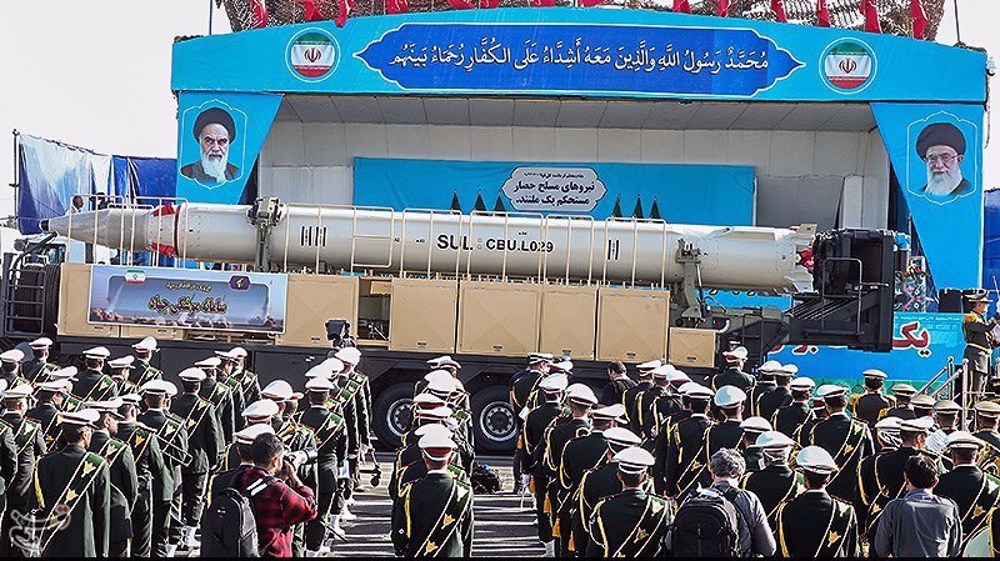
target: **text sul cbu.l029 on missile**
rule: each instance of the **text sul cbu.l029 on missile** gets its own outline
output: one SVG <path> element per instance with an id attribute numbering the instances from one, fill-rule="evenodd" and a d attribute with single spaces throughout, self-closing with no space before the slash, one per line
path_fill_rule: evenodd
<path id="1" fill-rule="evenodd" d="M 499 238 L 476 238 L 475 246 L 471 245 L 468 236 L 463 235 L 460 239 L 455 234 L 440 234 L 437 239 L 437 248 L 442 250 L 463 251 L 481 250 L 496 251 L 511 251 L 537 253 L 537 252 L 552 253 L 554 249 L 553 241 L 527 240 L 519 240 Z"/>

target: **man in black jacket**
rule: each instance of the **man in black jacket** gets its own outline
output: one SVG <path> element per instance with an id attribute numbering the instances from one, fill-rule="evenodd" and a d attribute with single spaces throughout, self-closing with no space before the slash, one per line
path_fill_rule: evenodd
<path id="1" fill-rule="evenodd" d="M 2 473 L 6 482 L 6 508 L 3 512 L 0 541 L 0 557 L 10 557 L 14 552 L 11 548 L 10 533 L 15 517 L 15 512 L 21 515 L 27 514 L 36 462 L 46 453 L 46 445 L 40 423 L 25 416 L 27 409 L 27 399 L 33 394 L 30 384 L 23 383 L 6 391 L 3 396 L 4 411 L 1 419 L 3 435 L 2 450 Z"/>
<path id="2" fill-rule="evenodd" d="M 616 361 L 609 364 L 607 368 L 607 372 L 609 380 L 602 391 L 600 398 L 600 403 L 607 406 L 621 403 L 625 392 L 637 384 L 628 377 L 625 365 L 621 361 Z"/>
<path id="3" fill-rule="evenodd" d="M 318 457 L 316 481 L 306 482 L 314 488 L 318 507 L 318 513 L 315 519 L 307 523 L 305 533 L 307 556 L 318 556 L 329 551 L 326 545 L 328 527 L 335 533 L 340 532 L 339 512 L 332 512 L 334 504 L 338 502 L 339 487 L 338 476 L 341 464 L 346 463 L 347 446 L 346 423 L 339 411 L 331 411 L 327 406 L 331 391 L 335 386 L 330 380 L 321 376 L 315 376 L 306 385 L 309 408 L 302 412 L 300 422 L 315 432 Z"/>

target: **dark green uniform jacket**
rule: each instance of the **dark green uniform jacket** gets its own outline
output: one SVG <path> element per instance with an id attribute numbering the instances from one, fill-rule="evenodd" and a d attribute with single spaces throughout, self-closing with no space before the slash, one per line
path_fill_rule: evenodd
<path id="1" fill-rule="evenodd" d="M 838 472 L 827 488 L 830 495 L 845 501 L 854 501 L 855 495 L 858 465 L 861 459 L 874 454 L 874 445 L 869 428 L 863 422 L 850 418 L 845 412 L 833 415 L 813 426 L 811 436 L 811 444 L 822 447 L 833 457 L 839 468 Z"/>
<path id="2" fill-rule="evenodd" d="M 419 480 L 404 487 L 392 517 L 392 539 L 397 554 L 406 557 L 466 557 L 471 555 L 473 529 L 471 485 L 455 478 L 446 471 L 434 471 Z"/>
<path id="3" fill-rule="evenodd" d="M 825 490 L 809 490 L 780 507 L 778 515 L 778 553 L 781 557 L 802 558 L 859 557 L 860 553 L 858 537 L 858 526 L 853 507 L 849 504 L 831 497 Z"/>
<path id="4" fill-rule="evenodd" d="M 667 500 L 659 497 L 648 495 L 640 489 L 628 489 L 613 497 L 606 499 L 597 506 L 591 522 L 592 535 L 586 550 L 587 557 L 610 557 L 651 558 L 661 556 L 665 545 L 665 537 L 672 519 L 671 509 Z"/>

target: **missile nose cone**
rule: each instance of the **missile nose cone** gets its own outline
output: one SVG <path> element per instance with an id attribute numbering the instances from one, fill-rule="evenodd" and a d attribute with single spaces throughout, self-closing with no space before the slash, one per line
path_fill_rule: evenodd
<path id="1" fill-rule="evenodd" d="M 96 244 L 112 248 L 121 248 L 134 251 L 146 251 L 145 219 L 148 209 L 121 208 L 112 208 L 93 211 L 82 212 L 49 219 L 41 227 L 47 231 L 79 241 Z"/>

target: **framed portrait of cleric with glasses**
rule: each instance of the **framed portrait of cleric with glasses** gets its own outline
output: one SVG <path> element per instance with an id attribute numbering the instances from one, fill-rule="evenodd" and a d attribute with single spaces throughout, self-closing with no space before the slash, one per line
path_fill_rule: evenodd
<path id="1" fill-rule="evenodd" d="M 246 170 L 244 164 L 247 124 L 246 114 L 218 99 L 213 99 L 184 111 L 181 117 L 180 130 L 179 175 L 207 189 L 214 189 L 241 179 Z"/>
<path id="2" fill-rule="evenodd" d="M 946 112 L 939 112 L 924 119 L 911 123 L 908 129 L 908 145 L 910 149 L 907 165 L 906 188 L 913 194 L 939 205 L 944 205 L 977 192 L 980 163 L 977 152 L 979 129 L 978 125 Z"/>

